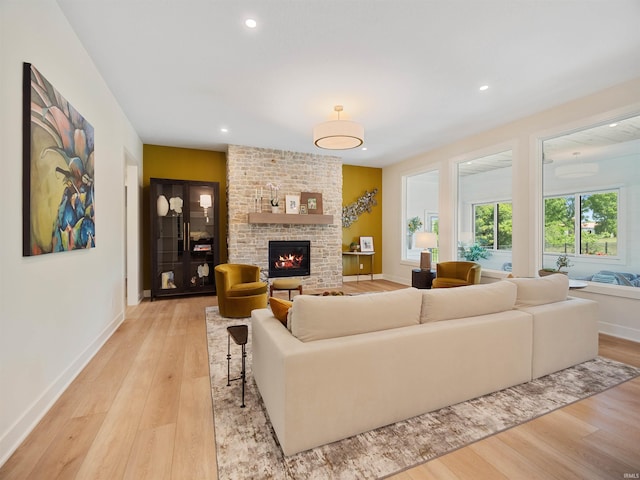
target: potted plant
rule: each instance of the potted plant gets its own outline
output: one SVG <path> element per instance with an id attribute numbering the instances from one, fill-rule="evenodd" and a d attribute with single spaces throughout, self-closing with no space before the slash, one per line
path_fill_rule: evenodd
<path id="1" fill-rule="evenodd" d="M 562 268 L 567 268 L 573 265 L 570 262 L 567 254 L 562 254 L 557 258 L 556 263 L 556 268 L 543 268 L 539 270 L 539 276 L 543 276 L 550 275 L 555 273 L 559 273 L 567 275 L 568 273 L 567 271 L 563 271 Z"/>
<path id="2" fill-rule="evenodd" d="M 357 242 L 353 241 L 352 241 L 349 246 L 349 248 L 351 252 L 355 252 L 358 251 L 359 247 L 359 245 Z"/>
<path id="3" fill-rule="evenodd" d="M 408 230 L 411 235 L 412 235 L 417 231 L 423 226 L 423 223 L 419 216 L 416 216 L 409 219 L 408 224 Z"/>
<path id="4" fill-rule="evenodd" d="M 467 248 L 463 248 L 461 253 L 463 258 L 468 261 L 472 261 L 475 262 L 481 259 L 486 259 L 491 256 L 491 252 L 481 246 L 477 243 L 475 243 Z"/>
<path id="5" fill-rule="evenodd" d="M 419 216 L 414 216 L 408 220 L 407 228 L 409 233 L 408 238 L 408 243 L 411 247 L 413 243 L 413 237 L 414 233 L 421 229 L 423 225 L 422 221 Z"/>
<path id="6" fill-rule="evenodd" d="M 270 190 L 270 201 L 272 213 L 280 213 L 279 201 L 278 192 L 280 188 L 280 185 L 273 184 L 268 182 L 267 186 Z"/>

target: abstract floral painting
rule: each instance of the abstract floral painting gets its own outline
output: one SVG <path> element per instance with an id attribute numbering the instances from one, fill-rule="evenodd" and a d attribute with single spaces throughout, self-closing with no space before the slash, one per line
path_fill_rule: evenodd
<path id="1" fill-rule="evenodd" d="M 29 256 L 95 247 L 94 162 L 94 129 L 33 65 L 24 62 L 23 76 L 23 256 Z"/>

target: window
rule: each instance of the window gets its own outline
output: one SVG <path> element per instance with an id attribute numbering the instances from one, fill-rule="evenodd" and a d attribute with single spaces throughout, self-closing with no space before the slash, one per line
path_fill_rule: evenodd
<path id="1" fill-rule="evenodd" d="M 618 191 L 581 193 L 557 197 L 545 198 L 545 204 L 544 253 L 608 256 L 617 256 L 618 200 Z M 580 217 L 576 216 L 576 205 L 580 205 Z"/>
<path id="2" fill-rule="evenodd" d="M 404 177 L 406 197 L 406 202 L 403 231 L 404 244 L 402 260 L 410 260 L 419 261 L 421 249 L 415 246 L 415 233 L 423 231 L 438 233 L 438 209 L 439 187 L 439 172 L 435 170 Z M 432 263 L 437 262 L 437 248 L 433 248 L 432 253 Z"/>
<path id="3" fill-rule="evenodd" d="M 498 250 L 511 250 L 512 246 L 512 203 L 507 203 L 496 202 L 496 203 L 477 205 L 474 206 L 474 242 L 487 249 Z"/>
<path id="4" fill-rule="evenodd" d="M 474 205 L 474 231 L 473 242 L 486 249 L 493 249 L 495 236 L 495 229 L 496 223 L 494 218 L 496 209 L 494 204 L 486 204 L 482 205 Z"/>
<path id="5" fill-rule="evenodd" d="M 581 211 L 580 240 L 580 255 L 617 256 L 618 195 L 617 191 L 609 192 L 585 194 L 579 196 Z"/>
<path id="6" fill-rule="evenodd" d="M 545 253 L 553 253 L 564 254 L 575 253 L 575 197 L 571 195 L 546 198 L 544 204 L 544 216 L 545 220 L 544 241 L 544 249 Z"/>
<path id="7" fill-rule="evenodd" d="M 512 183 L 512 150 L 463 161 L 457 164 L 458 174 L 458 210 L 457 214 L 458 232 L 458 259 L 479 262 L 483 268 L 512 271 L 511 255 L 513 226 L 512 219 L 511 187 Z"/>
<path id="8" fill-rule="evenodd" d="M 554 268 L 558 256 L 566 253 L 571 261 L 568 270 L 570 278 L 630 287 L 640 287 L 640 242 L 635 241 L 640 236 L 640 118 L 636 116 L 577 131 L 543 141 L 543 207 L 544 211 L 543 248 L 543 268 Z"/>

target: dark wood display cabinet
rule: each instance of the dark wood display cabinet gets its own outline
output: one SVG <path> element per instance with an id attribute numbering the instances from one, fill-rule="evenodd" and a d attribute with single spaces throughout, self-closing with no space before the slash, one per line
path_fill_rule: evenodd
<path id="1" fill-rule="evenodd" d="M 152 178 L 150 182 L 151 256 L 152 280 L 151 291 L 151 300 L 162 297 L 196 294 L 215 293 L 214 267 L 219 263 L 219 240 L 218 236 L 219 224 L 219 184 L 215 182 L 203 182 Z"/>

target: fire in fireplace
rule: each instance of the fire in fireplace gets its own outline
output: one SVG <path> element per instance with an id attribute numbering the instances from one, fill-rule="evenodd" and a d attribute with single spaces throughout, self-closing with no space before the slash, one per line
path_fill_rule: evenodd
<path id="1" fill-rule="evenodd" d="M 310 241 L 269 241 L 268 256 L 269 254 L 269 278 L 301 276 L 306 276 L 310 275 Z"/>

